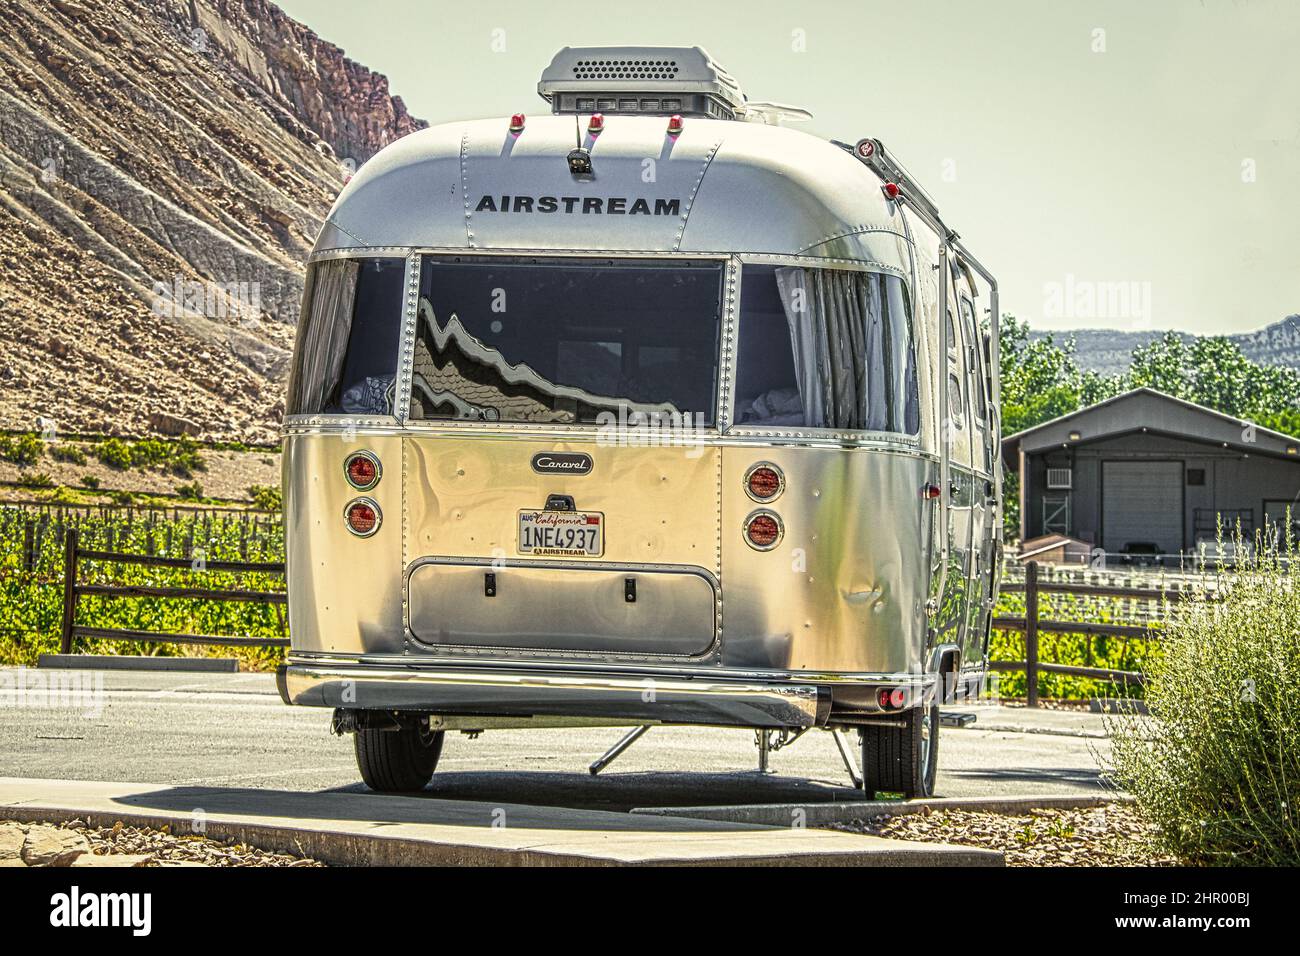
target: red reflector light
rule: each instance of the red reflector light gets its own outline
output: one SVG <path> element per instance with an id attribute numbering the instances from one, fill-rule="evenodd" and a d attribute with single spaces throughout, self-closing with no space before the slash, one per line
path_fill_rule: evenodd
<path id="1" fill-rule="evenodd" d="M 926 500 L 933 500 L 939 498 L 941 494 L 941 490 L 938 485 L 932 484 L 927 484 L 922 487 L 921 492 L 922 497 Z"/>
<path id="2" fill-rule="evenodd" d="M 908 693 L 906 688 L 882 688 L 878 691 L 877 698 L 878 705 L 883 709 L 897 710 L 905 707 L 908 701 Z"/>
<path id="3" fill-rule="evenodd" d="M 377 531 L 382 519 L 380 511 L 376 503 L 368 499 L 357 499 L 350 503 L 345 510 L 345 520 L 350 531 L 361 537 L 367 537 Z"/>
<path id="4" fill-rule="evenodd" d="M 381 467 L 377 458 L 369 452 L 359 452 L 349 455 L 345 462 L 345 471 L 347 479 L 351 485 L 359 490 L 368 490 L 377 484 L 381 476 Z"/>
<path id="5" fill-rule="evenodd" d="M 780 520 L 774 513 L 764 511 L 755 513 L 746 520 L 745 535 L 749 544 L 759 550 L 769 550 L 777 545 L 782 537 L 783 531 Z"/>
<path id="6" fill-rule="evenodd" d="M 511 132 L 518 133 L 523 131 L 525 124 L 525 114 L 521 113 L 514 113 L 511 118 L 509 129 Z"/>
<path id="7" fill-rule="evenodd" d="M 684 122 L 682 116 L 678 114 L 673 114 L 669 119 L 667 130 L 669 135 L 676 135 L 681 133 L 684 127 Z"/>
<path id="8" fill-rule="evenodd" d="M 604 124 L 604 119 L 603 114 L 596 113 L 591 115 L 589 120 L 588 131 L 593 134 L 597 134 L 603 130 Z"/>
<path id="9" fill-rule="evenodd" d="M 888 182 L 883 185 L 882 189 L 887 199 L 896 200 L 900 194 L 900 188 L 896 183 Z"/>
<path id="10" fill-rule="evenodd" d="M 751 497 L 760 501 L 768 501 L 773 499 L 783 490 L 784 480 L 780 471 L 774 466 L 765 463 L 756 465 L 750 469 L 746 477 L 746 487 Z"/>

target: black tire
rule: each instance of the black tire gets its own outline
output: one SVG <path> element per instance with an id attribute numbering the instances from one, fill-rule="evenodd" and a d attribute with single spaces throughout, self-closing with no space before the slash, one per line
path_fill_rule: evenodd
<path id="1" fill-rule="evenodd" d="M 356 731 L 354 744 L 357 763 L 363 780 L 370 789 L 380 792 L 407 793 L 422 791 L 430 781 L 439 759 L 445 736 L 444 731 L 430 731 L 424 721 L 403 722 L 401 729 L 363 729 Z"/>
<path id="2" fill-rule="evenodd" d="M 899 715 L 907 724 L 903 727 L 881 726 L 866 726 L 862 728 L 862 770 L 865 793 L 869 799 L 877 792 L 900 793 L 907 799 L 933 796 L 937 771 L 939 727 L 939 710 L 937 701 L 930 706 L 918 707 Z"/>

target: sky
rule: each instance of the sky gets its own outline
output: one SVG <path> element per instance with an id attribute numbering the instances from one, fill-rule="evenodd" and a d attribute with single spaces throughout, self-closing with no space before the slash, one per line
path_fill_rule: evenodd
<path id="1" fill-rule="evenodd" d="M 700 45 L 733 75 L 750 98 L 796 104 L 815 114 L 805 132 L 851 142 L 868 135 L 880 139 L 934 198 L 945 221 L 999 280 L 1002 308 L 1040 328 L 1180 329 L 1207 335 L 1250 331 L 1300 311 L 1300 2 L 1293 0 L 951 0 L 804 2 L 744 0 L 569 3 L 416 0 L 277 0 L 280 7 L 364 65 L 385 75 L 413 114 L 432 123 L 546 110 L 535 84 L 556 50 L 566 45 Z"/>

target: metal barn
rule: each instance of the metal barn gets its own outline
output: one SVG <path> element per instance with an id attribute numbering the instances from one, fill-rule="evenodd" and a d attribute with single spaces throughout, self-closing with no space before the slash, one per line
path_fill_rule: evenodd
<path id="1" fill-rule="evenodd" d="M 1020 475 L 1020 536 L 1026 550 L 1044 536 L 1061 535 L 1089 545 L 1089 549 L 1141 562 L 1175 563 L 1179 555 L 1198 552 L 1203 544 L 1213 554 L 1218 526 L 1240 527 L 1247 537 L 1265 527 L 1281 528 L 1289 510 L 1300 514 L 1300 440 L 1148 388 L 1140 388 L 1005 438 L 1002 444 L 1004 463 Z"/>

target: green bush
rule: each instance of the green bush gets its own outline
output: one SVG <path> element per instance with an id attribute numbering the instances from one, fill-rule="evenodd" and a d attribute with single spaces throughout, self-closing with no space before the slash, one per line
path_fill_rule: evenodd
<path id="1" fill-rule="evenodd" d="M 55 487 L 55 482 L 49 474 L 44 472 L 37 472 L 35 473 L 25 473 L 21 474 L 18 481 L 19 485 L 25 488 L 36 489 L 43 489 Z"/>
<path id="2" fill-rule="evenodd" d="M 202 485 L 197 481 L 177 486 L 176 491 L 179 496 L 185 500 L 201 501 L 204 496 Z"/>
<path id="3" fill-rule="evenodd" d="M 125 442 L 117 438 L 111 438 L 99 444 L 96 450 L 96 456 L 106 466 L 120 470 L 129 469 L 133 463 L 133 456 L 131 447 Z"/>
<path id="4" fill-rule="evenodd" d="M 140 468 L 159 467 L 167 464 L 171 458 L 171 452 L 167 443 L 152 438 L 131 442 L 130 451 L 133 465 Z"/>
<path id="5" fill-rule="evenodd" d="M 81 448 L 73 444 L 61 443 L 51 445 L 49 449 L 50 456 L 56 461 L 73 463 L 79 465 L 85 465 L 87 461 L 87 456 Z"/>
<path id="6" fill-rule="evenodd" d="M 0 436 L 0 458 L 24 468 L 38 463 L 44 451 L 44 442 L 33 433 L 25 433 L 15 437 L 5 436 Z"/>
<path id="7" fill-rule="evenodd" d="M 101 482 L 99 478 L 92 474 L 86 474 L 82 476 L 82 483 L 84 487 L 91 490 L 95 490 L 99 489 Z"/>
<path id="8" fill-rule="evenodd" d="M 261 510 L 277 512 L 282 509 L 282 494 L 279 486 L 253 485 L 247 489 L 247 493 L 255 507 Z"/>
<path id="9" fill-rule="evenodd" d="M 1232 571 L 1221 601 L 1199 599 L 1169 609 L 1160 658 L 1153 662 L 1146 696 L 1151 718 L 1111 722 L 1113 772 L 1118 782 L 1133 794 L 1142 813 L 1157 826 L 1164 844 L 1182 859 L 1203 864 L 1300 865 L 1300 630 L 1300 592 L 1296 578 L 1300 549 L 1289 539 L 1279 551 L 1259 548 Z"/>

